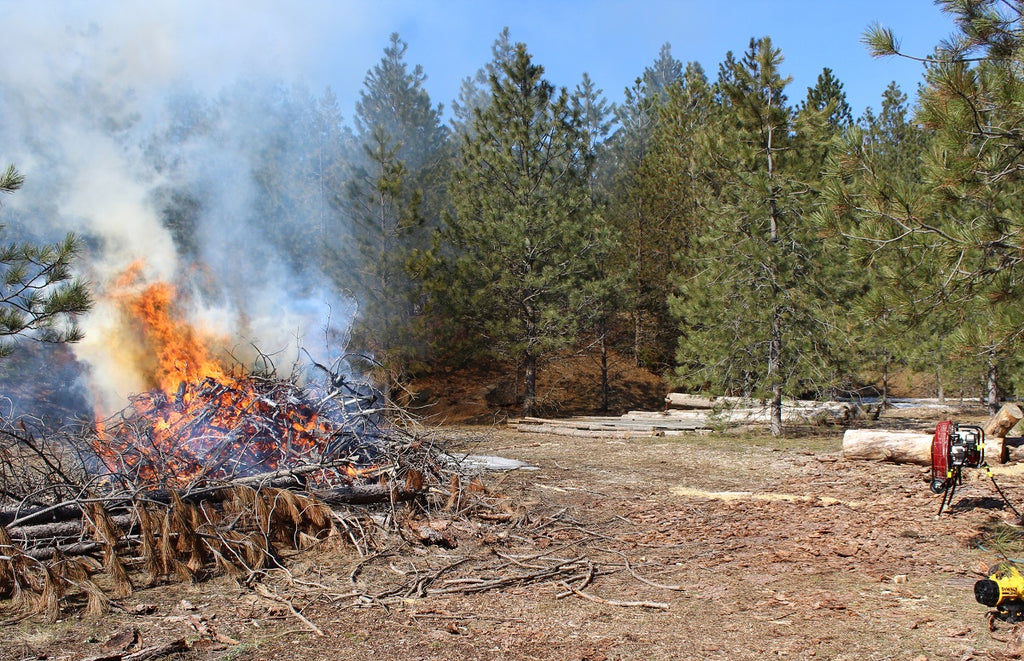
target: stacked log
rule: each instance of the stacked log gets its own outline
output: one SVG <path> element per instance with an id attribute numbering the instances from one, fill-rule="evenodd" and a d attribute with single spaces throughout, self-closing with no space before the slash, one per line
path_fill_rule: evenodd
<path id="1" fill-rule="evenodd" d="M 732 404 L 724 403 L 725 398 L 719 398 L 715 407 L 695 406 L 684 410 L 676 409 L 661 411 L 631 411 L 621 416 L 587 416 L 559 419 L 527 417 L 517 422 L 517 430 L 521 432 L 583 437 L 619 439 L 670 435 L 698 431 L 710 431 L 730 426 L 768 424 L 770 412 L 762 403 L 734 398 Z M 844 424 L 854 417 L 857 408 L 852 404 L 840 402 L 791 402 L 783 408 L 783 423 L 801 425 Z M 744 406 L 733 406 L 742 401 Z M 701 401 L 693 400 L 699 406 Z"/>
<path id="2" fill-rule="evenodd" d="M 517 423 L 517 431 L 531 433 L 541 433 L 557 435 L 615 439 L 625 439 L 656 436 L 664 436 L 664 430 L 659 430 L 655 425 L 642 423 L 618 425 L 616 418 L 586 418 L 552 419 L 525 417 Z"/>

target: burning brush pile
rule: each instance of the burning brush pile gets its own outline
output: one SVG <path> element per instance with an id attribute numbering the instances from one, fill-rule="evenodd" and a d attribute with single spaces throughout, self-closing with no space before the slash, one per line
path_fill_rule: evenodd
<path id="1" fill-rule="evenodd" d="M 138 581 L 194 580 L 216 570 L 247 579 L 281 565 L 284 553 L 332 540 L 351 542 L 364 549 L 369 543 L 366 504 L 392 506 L 400 500 L 424 506 L 431 486 L 450 484 L 458 468 L 414 428 L 414 423 L 368 387 L 314 362 L 310 368 L 320 378 L 278 377 L 273 370 L 227 370 L 206 358 L 196 338 L 184 332 L 161 335 L 186 339 L 186 354 L 164 341 L 153 350 L 165 367 L 158 386 L 130 397 L 127 408 L 101 421 L 59 432 L 5 419 L 0 427 L 0 599 L 17 599 L 55 618 L 66 600 L 83 602 L 87 612 L 102 612 L 110 598 L 127 595 Z M 167 318 L 169 307 L 147 306 Z"/>
<path id="2" fill-rule="evenodd" d="M 387 451 L 384 401 L 366 386 L 358 387 L 332 374 L 333 390 L 307 390 L 292 380 L 279 379 L 272 374 L 254 374 L 226 377 L 207 376 L 195 382 L 182 381 L 171 395 L 159 389 L 130 397 L 131 406 L 111 421 L 99 425 L 90 443 L 110 479 L 129 485 L 150 484 L 186 488 L 198 481 L 204 482 L 258 478 L 277 471 L 320 486 L 338 486 L 374 472 Z"/>

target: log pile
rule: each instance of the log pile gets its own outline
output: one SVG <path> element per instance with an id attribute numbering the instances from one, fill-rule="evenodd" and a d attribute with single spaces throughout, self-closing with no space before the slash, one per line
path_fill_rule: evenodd
<path id="1" fill-rule="evenodd" d="M 666 401 L 679 408 L 667 408 L 663 411 L 631 411 L 621 416 L 584 416 L 561 419 L 527 417 L 518 421 L 517 428 L 519 432 L 617 439 L 673 435 L 691 432 L 708 432 L 734 426 L 768 424 L 770 411 L 764 402 L 739 398 L 715 398 L 679 393 L 670 393 Z M 856 405 L 844 402 L 787 401 L 783 408 L 783 423 L 801 425 L 842 424 L 849 422 L 858 414 Z"/>
<path id="2" fill-rule="evenodd" d="M 244 578 L 282 564 L 282 552 L 333 539 L 346 540 L 363 549 L 370 543 L 365 510 L 354 509 L 359 504 L 421 500 L 430 489 L 457 484 L 457 465 L 411 426 L 411 422 L 385 413 L 383 400 L 376 394 L 335 377 L 325 386 L 300 386 L 296 380 L 251 374 L 224 380 L 207 379 L 184 384 L 173 394 L 156 391 L 134 396 L 129 407 L 101 424 L 58 433 L 24 423 L 0 422 L 0 598 L 14 598 L 53 618 L 69 596 L 87 602 L 86 612 L 101 612 L 110 599 L 131 592 L 139 574 L 147 584 L 171 580 L 191 580 L 215 570 Z"/>
<path id="3" fill-rule="evenodd" d="M 769 407 L 767 401 L 743 397 L 715 396 L 672 392 L 665 396 L 665 411 L 677 409 L 685 410 L 716 411 L 729 414 L 732 419 L 759 421 L 766 417 Z M 848 422 L 857 415 L 859 408 L 855 403 L 850 402 L 803 400 L 783 400 L 783 416 L 794 422 L 832 422 L 839 423 Z"/>

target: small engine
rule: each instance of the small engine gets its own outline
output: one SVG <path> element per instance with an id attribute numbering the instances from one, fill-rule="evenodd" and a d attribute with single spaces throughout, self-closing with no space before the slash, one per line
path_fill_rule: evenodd
<path id="1" fill-rule="evenodd" d="M 977 581 L 974 587 L 975 598 L 980 604 L 997 609 L 997 616 L 1010 622 L 1016 622 L 1024 619 L 1024 578 L 1013 564 L 1009 562 L 1002 562 L 990 569 L 991 574 L 989 578 Z"/>
<path id="2" fill-rule="evenodd" d="M 985 465 L 984 450 L 985 442 L 983 429 L 977 426 L 956 424 L 951 421 L 943 421 L 938 423 L 932 443 L 932 473 L 931 490 L 937 494 L 944 493 L 961 482 L 961 468 L 980 468 Z"/>

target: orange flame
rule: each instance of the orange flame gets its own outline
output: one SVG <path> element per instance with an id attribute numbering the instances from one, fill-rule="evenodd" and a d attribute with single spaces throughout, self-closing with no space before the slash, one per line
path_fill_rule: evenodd
<path id="1" fill-rule="evenodd" d="M 228 371 L 211 355 L 210 345 L 223 344 L 222 339 L 200 331 L 186 321 L 176 305 L 176 290 L 172 285 L 162 282 L 141 284 L 143 262 L 136 262 L 130 266 L 117 282 L 115 296 L 140 347 L 142 367 L 151 386 L 158 387 L 169 394 L 175 391 L 182 382 L 193 382 L 209 377 L 219 380 L 229 379 Z"/>
<path id="2" fill-rule="evenodd" d="M 328 419 L 310 402 L 305 400 L 297 386 L 234 374 L 215 359 L 211 347 L 225 344 L 224 340 L 198 330 L 187 321 L 177 305 L 175 288 L 165 282 L 143 283 L 141 262 L 136 263 L 117 281 L 115 298 L 130 328 L 137 362 L 152 390 L 131 396 L 133 415 L 127 424 L 105 425 L 98 420 L 94 449 L 109 471 L 145 484 L 185 485 L 196 479 L 219 479 L 254 471 L 270 471 L 293 465 L 316 464 L 328 458 L 323 453 L 342 432 L 338 423 Z M 372 478 L 374 467 L 321 470 L 309 478 L 319 483 Z"/>

